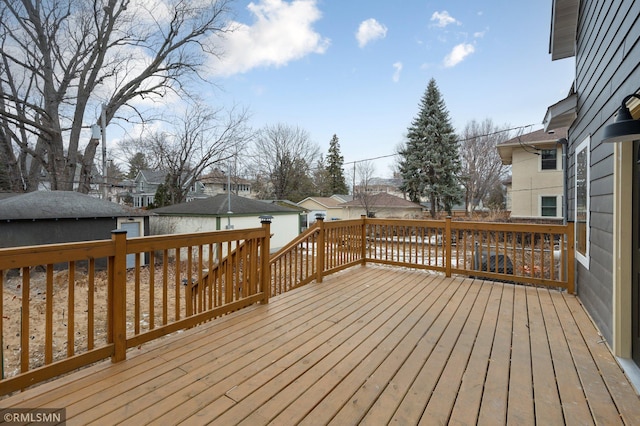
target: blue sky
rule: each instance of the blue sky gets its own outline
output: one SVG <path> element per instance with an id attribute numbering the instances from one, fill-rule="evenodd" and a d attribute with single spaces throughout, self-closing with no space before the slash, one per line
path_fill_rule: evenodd
<path id="1" fill-rule="evenodd" d="M 514 127 L 536 124 L 525 132 L 539 129 L 547 107 L 568 95 L 574 74 L 573 58 L 552 62 L 548 53 L 551 1 L 450 1 L 402 0 L 396 2 L 371 0 L 256 0 L 236 2 L 236 31 L 225 40 L 223 62 L 211 63 L 211 69 L 219 88 L 210 97 L 212 103 L 239 104 L 251 109 L 251 126 L 259 128 L 266 124 L 285 123 L 306 129 L 325 155 L 333 133 L 338 136 L 345 163 L 393 154 L 397 145 L 405 140 L 406 129 L 418 112 L 419 103 L 430 79 L 434 78 L 443 96 L 453 125 L 460 132 L 470 120 L 492 119 L 494 124 Z M 390 158 L 373 162 L 378 176 L 390 176 Z"/>

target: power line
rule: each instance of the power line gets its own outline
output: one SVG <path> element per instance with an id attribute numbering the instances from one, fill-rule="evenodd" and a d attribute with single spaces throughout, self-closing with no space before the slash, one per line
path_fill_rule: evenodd
<path id="1" fill-rule="evenodd" d="M 530 124 L 526 125 L 520 126 L 504 129 L 498 131 L 480 135 L 476 135 L 465 139 L 458 139 L 458 142 L 464 142 L 477 139 L 477 138 L 493 136 L 499 134 L 516 130 L 521 130 L 538 125 L 536 124 Z M 342 163 L 343 165 L 352 164 L 356 164 L 361 162 L 372 161 L 380 159 L 388 158 L 393 157 L 400 155 L 399 153 L 395 153 L 360 160 L 356 160 Z"/>

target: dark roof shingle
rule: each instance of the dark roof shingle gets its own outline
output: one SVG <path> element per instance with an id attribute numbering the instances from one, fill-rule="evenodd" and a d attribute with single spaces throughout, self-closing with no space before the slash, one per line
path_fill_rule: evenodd
<path id="1" fill-rule="evenodd" d="M 51 219 L 83 218 L 144 216 L 148 213 L 137 211 L 121 205 L 76 192 L 68 191 L 36 191 L 17 195 L 0 200 L 0 220 L 18 220 Z"/>
<path id="2" fill-rule="evenodd" d="M 229 194 L 219 194 L 212 197 L 192 201 L 160 208 L 152 210 L 153 213 L 164 215 L 185 215 L 226 216 L 229 210 L 234 214 L 242 215 L 249 214 L 288 213 L 297 212 L 295 210 L 271 203 L 267 203 L 260 201 L 234 195 L 230 195 L 231 201 L 231 209 L 229 209 L 228 198 Z"/>

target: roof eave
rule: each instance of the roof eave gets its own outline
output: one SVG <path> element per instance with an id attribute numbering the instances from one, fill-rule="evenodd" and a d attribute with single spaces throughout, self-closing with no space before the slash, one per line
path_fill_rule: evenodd
<path id="1" fill-rule="evenodd" d="M 557 60 L 575 56 L 576 52 L 576 45 L 577 27 L 579 8 L 579 0 L 553 0 L 552 5 L 552 10 L 550 40 L 549 52 L 552 56 L 552 60 Z"/>
<path id="2" fill-rule="evenodd" d="M 577 93 L 573 93 L 555 104 L 548 107 L 547 111 L 543 120 L 544 130 L 547 131 L 564 127 L 570 127 L 576 118 L 577 116 Z"/>

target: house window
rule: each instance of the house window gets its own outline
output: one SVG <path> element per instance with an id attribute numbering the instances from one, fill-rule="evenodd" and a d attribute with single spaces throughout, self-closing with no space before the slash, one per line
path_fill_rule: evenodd
<path id="1" fill-rule="evenodd" d="M 576 257 L 585 267 L 589 268 L 589 240 L 590 236 L 589 228 L 590 214 L 589 210 L 590 206 L 589 200 L 590 196 L 590 137 L 588 137 L 576 148 L 575 155 L 575 236 L 576 242 L 575 247 L 576 253 Z"/>
<path id="2" fill-rule="evenodd" d="M 541 216 L 546 217 L 558 217 L 558 202 L 557 204 L 558 196 L 542 196 L 540 206 L 541 204 Z"/>
<path id="3" fill-rule="evenodd" d="M 557 149 L 545 149 L 541 150 L 541 170 L 557 170 Z"/>

